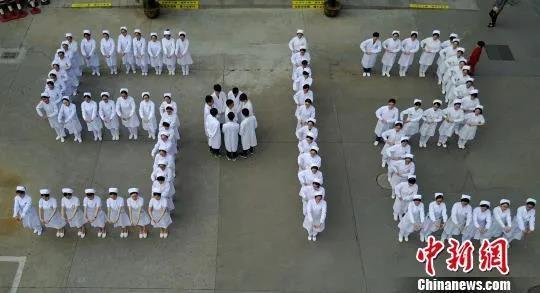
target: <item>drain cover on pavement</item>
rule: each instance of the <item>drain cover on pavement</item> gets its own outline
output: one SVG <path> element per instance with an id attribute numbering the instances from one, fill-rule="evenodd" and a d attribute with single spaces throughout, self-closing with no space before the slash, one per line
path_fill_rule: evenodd
<path id="1" fill-rule="evenodd" d="M 386 189 L 390 190 L 392 189 L 390 184 L 388 180 L 388 175 L 387 173 L 383 173 L 379 175 L 378 175 L 376 179 L 378 185 L 383 188 Z"/>
<path id="2" fill-rule="evenodd" d="M 486 45 L 486 50 L 489 60 L 493 60 L 514 61 L 515 60 L 509 46 L 505 45 Z"/>
<path id="3" fill-rule="evenodd" d="M 0 48 L 0 63 L 7 64 L 19 63 L 23 58 L 24 56 L 24 49 L 14 48 Z"/>

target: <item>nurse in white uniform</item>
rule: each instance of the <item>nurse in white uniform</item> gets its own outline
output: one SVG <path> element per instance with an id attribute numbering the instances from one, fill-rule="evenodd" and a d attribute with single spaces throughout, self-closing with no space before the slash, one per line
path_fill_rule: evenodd
<path id="1" fill-rule="evenodd" d="M 414 99 L 413 106 L 400 113 L 400 119 L 404 124 L 403 131 L 405 136 L 411 137 L 419 132 L 420 124 L 423 114 L 423 110 L 421 107 L 422 101 L 419 99 Z"/>
<path id="2" fill-rule="evenodd" d="M 177 59 L 177 61 L 180 66 L 182 70 L 182 74 L 185 76 L 189 75 L 189 67 L 193 62 L 189 48 L 190 43 L 186 37 L 186 33 L 183 31 L 179 31 L 179 37 L 176 42 L 175 52 Z"/>
<path id="3" fill-rule="evenodd" d="M 152 227 L 160 229 L 160 238 L 168 238 L 168 227 L 172 222 L 168 208 L 167 199 L 163 198 L 161 194 L 160 190 L 152 190 L 153 196 L 150 200 L 148 207 L 148 212 L 150 216 Z"/>
<path id="4" fill-rule="evenodd" d="M 146 226 L 150 224 L 150 219 L 148 215 L 147 211 L 144 207 L 144 199 L 139 194 L 139 192 L 132 192 L 128 195 L 130 196 L 127 200 L 127 204 L 130 223 L 130 226 L 134 227 L 138 227 L 139 231 L 139 239 L 147 238 L 147 230 Z"/>
<path id="5" fill-rule="evenodd" d="M 441 43 L 439 39 L 440 35 L 440 30 L 434 30 L 431 37 L 425 39 L 420 42 L 420 46 L 423 50 L 422 54 L 421 54 L 419 62 L 420 66 L 419 71 L 419 77 L 425 77 L 425 75 L 430 66 L 432 65 L 437 53 L 441 50 Z"/>
<path id="6" fill-rule="evenodd" d="M 64 143 L 65 132 L 63 127 L 58 121 L 58 107 L 56 103 L 52 102 L 48 94 L 44 92 L 41 95 L 41 100 L 36 106 L 36 111 L 39 116 L 44 119 L 48 120 L 50 127 L 54 129 L 57 135 L 55 140 L 59 140 Z"/>
<path id="7" fill-rule="evenodd" d="M 490 207 L 490 202 L 484 200 L 480 202 L 478 207 L 474 208 L 472 220 L 470 225 L 466 227 L 463 233 L 462 238 L 462 242 L 473 238 L 477 240 L 489 239 L 489 235 L 488 231 L 492 224 L 492 219 Z"/>
<path id="8" fill-rule="evenodd" d="M 411 201 L 413 196 L 418 193 L 418 187 L 415 175 L 408 175 L 407 181 L 397 184 L 395 188 L 395 195 L 391 196 L 395 199 L 393 206 L 393 213 L 394 221 L 401 220 L 407 211 L 408 206 Z"/>
<path id="9" fill-rule="evenodd" d="M 420 239 L 423 243 L 431 234 L 437 231 L 442 229 L 446 223 L 448 219 L 447 211 L 446 206 L 444 202 L 444 197 L 443 193 L 435 193 L 435 200 L 430 203 L 429 206 L 427 217 L 424 222 L 422 230 L 420 233 Z"/>
<path id="10" fill-rule="evenodd" d="M 499 205 L 493 209 L 493 219 L 492 224 L 488 232 L 490 237 L 497 238 L 502 237 L 509 238 L 512 227 L 512 220 L 510 208 L 510 201 L 507 199 L 501 199 Z"/>
<path id="11" fill-rule="evenodd" d="M 143 129 L 148 132 L 148 138 L 155 139 L 157 126 L 157 123 L 155 115 L 155 106 L 154 102 L 150 100 L 150 92 L 142 92 L 142 100 L 139 105 L 139 116 L 141 117 Z"/>
<path id="12" fill-rule="evenodd" d="M 128 89 L 123 87 L 120 91 L 121 96 L 117 98 L 116 105 L 116 113 L 121 120 L 123 125 L 128 129 L 130 134 L 129 137 L 130 141 L 131 139 L 138 140 L 138 127 L 140 124 L 138 117 L 136 113 L 136 106 L 133 97 L 128 96 Z"/>
<path id="13" fill-rule="evenodd" d="M 93 101 L 91 97 L 91 93 L 86 92 L 83 94 L 84 100 L 81 104 L 81 111 L 83 119 L 86 123 L 89 132 L 93 132 L 94 137 L 94 141 L 102 141 L 102 126 L 103 128 L 102 122 L 98 115 L 98 104 L 94 101 Z"/>
<path id="14" fill-rule="evenodd" d="M 125 203 L 124 198 L 118 196 L 118 188 L 109 188 L 109 193 L 110 197 L 106 200 L 107 212 L 107 218 L 109 223 L 113 224 L 114 228 L 121 228 L 120 238 L 128 238 L 128 228 L 127 228 L 130 224 L 130 220 L 126 212 L 125 207 Z M 127 191 L 138 190 L 135 188 L 131 188 Z"/>
<path id="15" fill-rule="evenodd" d="M 162 47 L 161 42 L 157 39 L 158 37 L 157 33 L 153 32 L 149 35 L 151 35 L 150 40 L 148 43 L 147 48 L 150 61 L 150 65 L 155 69 L 155 74 L 157 75 L 161 75 L 162 71 L 163 62 L 162 59 Z"/>
<path id="16" fill-rule="evenodd" d="M 38 212 L 41 223 L 47 228 L 52 228 L 57 230 L 56 237 L 60 238 L 64 237 L 64 228 L 66 223 L 61 214 L 59 207 L 58 207 L 56 198 L 50 197 L 50 191 L 47 189 L 40 189 L 40 193 L 41 197 L 39 201 L 39 207 Z"/>
<path id="17" fill-rule="evenodd" d="M 133 52 L 135 63 L 141 70 L 143 76 L 148 76 L 148 70 L 149 58 L 147 52 L 147 43 L 146 38 L 142 37 L 140 29 L 134 29 L 134 37 L 132 41 L 133 48 Z"/>
<path id="18" fill-rule="evenodd" d="M 87 223 L 92 227 L 98 228 L 98 232 L 97 237 L 106 238 L 105 222 L 106 224 L 106 217 L 105 213 L 102 209 L 102 203 L 100 197 L 95 195 L 95 190 L 90 188 L 91 189 L 85 189 L 86 196 L 83 201 L 84 218 Z"/>
<path id="19" fill-rule="evenodd" d="M 423 122 L 419 130 L 420 134 L 419 147 L 422 148 L 427 148 L 427 143 L 430 137 L 434 136 L 437 124 L 443 120 L 443 114 L 441 109 L 440 111 L 440 106 L 442 105 L 442 101 L 437 99 L 433 101 L 433 107 L 428 109 L 423 112 L 422 120 Z"/>
<path id="20" fill-rule="evenodd" d="M 101 53 L 105 59 L 106 63 L 110 70 L 110 74 L 112 75 L 117 74 L 117 65 L 116 48 L 115 41 L 111 38 L 110 37 L 110 33 L 107 29 L 102 31 L 103 37 L 100 42 L 100 49 Z"/>
<path id="21" fill-rule="evenodd" d="M 121 33 L 118 37 L 118 42 L 117 51 L 122 60 L 123 65 L 124 65 L 126 70 L 126 74 L 129 74 L 130 68 L 134 74 L 136 73 L 135 60 L 133 52 L 133 45 L 132 36 L 127 33 L 127 27 L 124 26 L 120 28 Z"/>
<path id="22" fill-rule="evenodd" d="M 17 221 L 21 222 L 24 228 L 33 229 L 33 234 L 41 235 L 42 231 L 42 226 L 36 210 L 32 205 L 32 200 L 30 195 L 26 194 L 26 188 L 23 186 L 16 186 L 16 194 L 14 199 L 13 216 Z"/>
<path id="23" fill-rule="evenodd" d="M 64 128 L 68 130 L 69 134 L 74 134 L 74 141 L 77 142 L 82 143 L 81 133 L 82 131 L 82 126 L 77 115 L 76 106 L 70 102 L 69 97 L 65 96 L 62 99 L 62 104 L 60 107 L 58 117 L 58 121 Z"/>
<path id="24" fill-rule="evenodd" d="M 412 201 L 408 204 L 407 212 L 398 225 L 399 230 L 398 241 L 403 243 L 403 240 L 408 241 L 408 236 L 412 233 L 416 231 L 420 231 L 424 222 L 425 218 L 425 214 L 424 205 L 422 202 L 422 196 L 417 194 L 413 196 Z"/>
<path id="25" fill-rule="evenodd" d="M 401 41 L 399 38 L 400 32 L 395 29 L 392 33 L 392 37 L 385 40 L 382 44 L 382 46 L 385 51 L 381 60 L 382 64 L 382 76 L 390 77 L 390 72 L 393 66 L 398 52 L 401 51 Z"/>
<path id="26" fill-rule="evenodd" d="M 84 38 L 82 40 L 80 46 L 81 51 L 81 55 L 85 62 L 86 66 L 92 70 L 92 75 L 100 76 L 99 67 L 98 50 L 95 39 L 91 38 L 91 34 L 90 30 L 84 30 L 83 33 Z"/>
<path id="27" fill-rule="evenodd" d="M 419 41 L 417 39 L 418 35 L 418 31 L 412 31 L 410 37 L 402 41 L 402 45 L 401 54 L 398 63 L 400 66 L 399 74 L 402 77 L 406 76 L 407 71 L 411 64 L 413 63 L 416 52 L 418 52 L 420 45 Z"/>
<path id="28" fill-rule="evenodd" d="M 306 212 L 303 223 L 303 227 L 307 230 L 308 234 L 308 240 L 312 241 L 316 241 L 317 234 L 322 232 L 325 228 L 325 222 L 327 214 L 327 202 L 323 199 L 323 195 L 321 191 L 315 193 L 314 198 L 310 200 L 307 204 L 306 208 Z"/>
<path id="29" fill-rule="evenodd" d="M 451 216 L 449 221 L 447 221 L 442 234 L 441 239 L 443 241 L 450 237 L 460 235 L 464 232 L 465 228 L 471 224 L 472 218 L 472 207 L 469 205 L 471 196 L 463 194 L 459 202 L 454 203 L 451 212 Z"/>
<path id="30" fill-rule="evenodd" d="M 296 36 L 294 37 L 289 41 L 288 46 L 290 50 L 292 55 L 299 52 L 301 48 L 304 48 L 304 50 L 307 50 L 308 46 L 307 40 L 304 36 L 304 30 L 300 29 L 298 29 L 296 33 Z"/>
<path id="31" fill-rule="evenodd" d="M 535 228 L 535 210 L 536 200 L 532 198 L 527 198 L 525 205 L 518 208 L 516 212 L 516 216 L 514 217 L 512 225 L 512 229 L 508 236 L 507 235 L 507 239 L 510 243 L 513 240 L 521 240 L 525 236 L 529 235 L 534 232 Z"/>
<path id="32" fill-rule="evenodd" d="M 475 137 L 478 126 L 482 126 L 486 123 L 483 114 L 483 105 L 477 105 L 473 113 L 469 113 L 464 116 L 464 123 L 463 127 L 459 130 L 458 134 L 459 138 L 458 143 L 458 149 L 465 149 L 466 142 L 473 140 Z"/>
<path id="33" fill-rule="evenodd" d="M 167 67 L 170 76 L 171 75 L 175 75 L 176 60 L 175 49 L 175 40 L 171 37 L 171 33 L 168 29 L 163 32 L 164 37 L 161 41 L 162 44 L 163 62 Z"/>
<path id="34" fill-rule="evenodd" d="M 100 119 L 102 120 L 106 128 L 109 129 L 113 140 L 119 140 L 119 125 L 118 118 L 116 113 L 116 109 L 115 102 L 109 98 L 110 94 L 107 92 L 101 92 L 101 99 L 102 99 L 99 103 L 99 111 L 98 111 Z"/>
<path id="35" fill-rule="evenodd" d="M 73 195 L 73 190 L 70 188 L 62 188 L 63 197 L 61 201 L 61 212 L 62 216 L 71 228 L 77 228 L 78 230 L 77 234 L 82 238 L 86 237 L 85 236 L 85 229 L 84 225 L 85 223 L 82 211 L 80 207 L 80 202 L 79 198 Z"/>

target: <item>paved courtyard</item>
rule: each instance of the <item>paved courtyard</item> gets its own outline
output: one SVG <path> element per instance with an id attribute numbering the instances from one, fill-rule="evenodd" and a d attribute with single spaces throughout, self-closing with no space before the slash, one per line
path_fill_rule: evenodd
<path id="1" fill-rule="evenodd" d="M 413 258 L 419 242 L 415 236 L 408 243 L 398 244 L 396 223 L 392 219 L 390 193 L 375 182 L 381 172 L 379 150 L 371 145 L 375 109 L 393 96 L 402 110 L 417 96 L 429 102 L 440 94 L 434 78 L 418 79 L 416 63 L 409 77 L 361 79 L 359 42 L 378 30 L 385 37 L 394 29 L 419 31 L 421 39 L 437 27 L 445 38 L 452 31 L 460 34 L 468 51 L 480 38 L 490 44 L 510 45 L 515 61 L 490 60 L 484 51 L 476 80 L 488 124 L 465 152 L 457 149 L 454 137 L 448 149 L 418 149 L 414 143 L 420 191 L 428 199 L 437 191 L 444 192 L 450 205 L 462 193 L 472 194 L 474 206 L 481 198 L 496 202 L 504 195 L 514 202 L 513 211 L 528 195 L 540 199 L 538 176 L 540 133 L 535 124 L 540 103 L 538 98 L 540 41 L 533 37 L 540 17 L 540 5 L 532 0 L 522 0 L 518 5 L 506 8 L 495 31 L 486 29 L 488 4 L 479 0 L 479 10 L 344 10 L 337 19 L 325 18 L 320 11 L 281 9 L 203 9 L 196 11 L 166 10 L 159 19 L 147 20 L 141 10 L 116 8 L 91 10 L 47 9 L 40 15 L 0 25 L 0 48 L 24 48 L 25 56 L 21 63 L 0 65 L 0 256 L 27 256 L 18 292 L 396 292 L 405 292 L 401 287 L 406 278 L 424 276 L 423 267 Z M 117 231 L 105 239 L 96 239 L 94 230 L 82 241 L 71 231 L 61 240 L 50 230 L 39 238 L 20 228 L 11 218 L 13 189 L 19 184 L 26 185 L 36 204 L 39 188 L 47 187 L 56 192 L 67 185 L 79 192 L 92 185 L 101 194 L 111 185 L 123 191 L 137 185 L 148 200 L 152 141 L 145 138 L 128 142 L 125 128 L 120 141 L 93 142 L 91 134 L 85 131 L 82 144 L 56 142 L 47 122 L 39 120 L 34 111 L 53 54 L 66 31 L 74 33 L 79 40 L 82 29 L 118 31 L 122 25 L 142 29 L 145 35 L 168 28 L 187 31 L 195 62 L 190 77 L 124 75 L 95 77 L 84 74 L 79 91 L 116 93 L 125 86 L 139 103 L 141 91 L 149 90 L 157 103 L 164 92 L 172 92 L 179 105 L 182 138 L 177 164 L 177 203 L 169 239 L 162 240 L 151 234 L 148 239 L 119 239 Z M 297 28 L 304 28 L 311 47 L 323 173 L 329 208 L 326 229 L 315 244 L 306 240 L 298 191 L 294 107 L 292 100 L 288 43 Z M 226 90 L 238 85 L 253 101 L 258 122 L 259 147 L 254 158 L 233 162 L 209 156 L 203 130 L 203 98 L 215 83 L 221 83 Z M 523 292 L 539 283 L 540 235 L 535 234 L 528 240 L 513 243 L 510 253 L 510 277 L 514 277 L 514 292 Z M 0 292 L 8 292 L 17 271 L 17 262 L 0 262 Z M 447 273 L 442 259 L 436 263 L 441 276 L 464 276 Z M 470 276 L 498 276 L 474 271 Z"/>

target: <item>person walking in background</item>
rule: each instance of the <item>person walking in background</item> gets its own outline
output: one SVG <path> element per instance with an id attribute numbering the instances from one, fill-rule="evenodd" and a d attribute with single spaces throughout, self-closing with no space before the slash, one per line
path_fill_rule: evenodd
<path id="1" fill-rule="evenodd" d="M 489 22 L 488 27 L 495 27 L 498 16 L 503 9 L 505 5 L 507 2 L 507 0 L 495 0 L 493 5 L 489 13 L 489 15 L 491 19 L 490 24 Z"/>
<path id="2" fill-rule="evenodd" d="M 471 68 L 470 72 L 469 70 L 469 75 L 474 75 L 476 68 L 476 64 L 479 62 L 482 51 L 485 46 L 485 42 L 483 41 L 478 41 L 476 46 L 471 53 L 468 59 L 467 63 Z"/>

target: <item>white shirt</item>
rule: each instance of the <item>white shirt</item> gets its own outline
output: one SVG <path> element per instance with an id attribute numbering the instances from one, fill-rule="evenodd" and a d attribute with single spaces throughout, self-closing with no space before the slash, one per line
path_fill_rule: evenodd
<path id="1" fill-rule="evenodd" d="M 395 190 L 396 197 L 402 200 L 407 201 L 411 201 L 413 196 L 418 193 L 418 185 L 416 184 L 410 185 L 407 181 L 405 182 L 401 182 L 396 185 Z"/>
<path id="2" fill-rule="evenodd" d="M 413 223 L 418 224 L 423 223 L 425 219 L 424 205 L 421 201 L 417 206 L 414 201 L 408 204 L 407 212 L 408 213 L 404 216 L 409 218 L 410 223 Z M 418 216 L 420 223 L 415 220 Z"/>
<path id="3" fill-rule="evenodd" d="M 100 208 L 102 205 L 101 200 L 99 196 L 94 195 L 94 197 L 95 198 L 91 199 L 87 197 L 84 197 L 83 202 L 83 207 L 90 208 Z"/>
<path id="4" fill-rule="evenodd" d="M 498 206 L 493 209 L 493 216 L 495 220 L 502 228 L 511 227 L 511 213 L 509 208 L 507 209 L 503 212 L 500 206 Z"/>
<path id="5" fill-rule="evenodd" d="M 158 201 L 156 198 L 152 197 L 149 202 L 149 208 L 153 208 L 151 209 L 156 210 L 166 209 L 167 207 L 167 201 L 162 195 Z"/>
<path id="6" fill-rule="evenodd" d="M 376 110 L 375 114 L 379 121 L 380 120 L 385 120 L 387 124 L 388 123 L 393 123 L 397 121 L 399 116 L 399 111 L 397 107 L 394 107 L 390 110 L 388 106 L 383 106 Z"/>
<path id="7" fill-rule="evenodd" d="M 314 164 L 320 167 L 321 165 L 321 157 L 317 154 L 316 153 L 313 157 L 310 152 L 306 153 L 303 153 L 299 155 L 297 161 L 300 169 L 303 170 L 310 169 L 312 164 Z"/>
<path id="8" fill-rule="evenodd" d="M 18 195 L 16 195 L 14 199 L 13 217 L 17 217 L 18 214 L 22 218 L 24 218 L 31 207 L 32 203 L 31 197 L 26 194 L 22 197 Z"/>
<path id="9" fill-rule="evenodd" d="M 132 51 L 132 39 L 131 35 L 127 34 L 125 36 L 121 34 L 118 37 L 118 42 L 117 51 L 119 54 L 126 53 L 131 53 Z"/>
<path id="10" fill-rule="evenodd" d="M 137 199 L 138 200 L 133 200 L 130 196 L 127 200 L 127 205 L 128 207 L 133 209 L 137 209 L 137 210 L 143 207 L 144 203 L 144 199 L 143 198 L 139 196 Z"/>
<path id="11" fill-rule="evenodd" d="M 91 121 L 95 120 L 98 114 L 98 106 L 96 102 L 91 100 L 89 102 L 85 101 L 81 103 L 81 111 L 83 119 L 84 120 L 88 122 L 88 119 L 91 123 Z"/>
<path id="12" fill-rule="evenodd" d="M 301 47 L 305 47 L 307 51 L 307 40 L 303 35 L 301 39 L 297 36 L 294 36 L 289 42 L 288 46 L 292 53 L 298 53 Z"/>
<path id="13" fill-rule="evenodd" d="M 535 229 L 535 209 L 532 209 L 528 211 L 526 210 L 526 206 L 522 206 L 517 209 L 516 218 L 518 225 L 518 226 L 521 231 L 525 231 L 527 227 L 526 226 L 527 222 L 529 227 L 528 227 L 530 231 L 534 231 Z"/>
<path id="14" fill-rule="evenodd" d="M 471 222 L 472 218 L 472 207 L 468 204 L 464 206 L 460 202 L 456 202 L 453 206 L 451 212 L 451 217 L 452 221 L 456 224 L 459 224 L 463 222 L 459 220 L 465 220 L 465 226 L 469 226 Z"/>
<path id="15" fill-rule="evenodd" d="M 123 198 L 119 196 L 118 195 L 116 199 L 111 198 L 111 197 L 106 200 L 106 204 L 107 208 L 111 209 L 118 210 L 124 207 L 125 203 L 124 202 L 124 198 Z"/>
<path id="16" fill-rule="evenodd" d="M 49 200 L 45 200 L 44 198 L 41 198 L 38 203 L 39 208 L 46 209 L 56 209 L 57 207 L 57 202 L 56 198 L 50 197 Z"/>
<path id="17" fill-rule="evenodd" d="M 115 102 L 112 100 L 108 100 L 108 102 L 104 102 L 103 100 L 99 102 L 99 114 L 100 118 L 104 121 L 108 121 L 114 118 L 114 116 L 116 113 Z"/>
<path id="18" fill-rule="evenodd" d="M 444 222 L 445 224 L 448 218 L 446 206 L 444 202 L 441 202 L 439 205 L 436 201 L 432 201 L 429 205 L 428 217 L 434 222 L 442 219 L 443 224 Z"/>
<path id="19" fill-rule="evenodd" d="M 40 117 L 44 117 L 43 111 L 45 113 L 46 117 L 55 119 L 54 118 L 58 115 L 58 106 L 53 102 L 49 99 L 49 103 L 48 104 L 42 101 L 40 101 L 36 107 L 36 111 L 37 113 Z"/>
<path id="20" fill-rule="evenodd" d="M 491 226 L 492 221 L 491 212 L 488 208 L 486 211 L 482 212 L 480 207 L 476 207 L 473 211 L 473 223 L 476 228 L 481 228 L 480 224 L 485 222 L 485 226 L 483 227 L 488 230 Z"/>
<path id="21" fill-rule="evenodd" d="M 63 197 L 61 200 L 61 206 L 68 209 L 75 208 L 80 206 L 80 202 L 78 197 L 72 195 L 70 199 L 66 198 L 68 197 Z"/>

